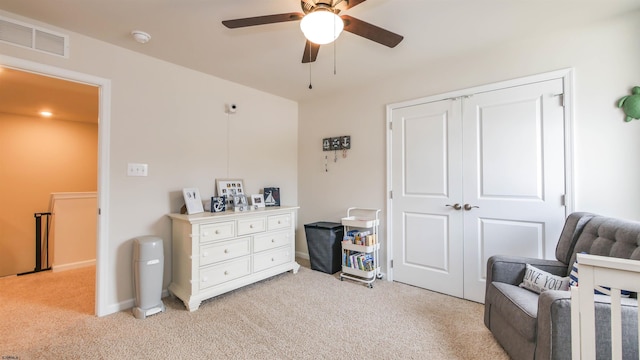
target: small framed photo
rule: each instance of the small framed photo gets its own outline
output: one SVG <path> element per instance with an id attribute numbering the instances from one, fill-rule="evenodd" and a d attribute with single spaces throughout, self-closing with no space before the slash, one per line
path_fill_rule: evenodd
<path id="1" fill-rule="evenodd" d="M 231 208 L 233 205 L 233 196 L 239 194 L 245 195 L 243 185 L 243 181 L 239 179 L 216 179 L 217 196 L 226 196 L 226 204 L 227 208 Z"/>
<path id="2" fill-rule="evenodd" d="M 216 197 L 211 197 L 211 212 L 224 212 L 226 209 L 226 197 L 224 196 L 218 196 Z"/>
<path id="3" fill-rule="evenodd" d="M 237 194 L 232 196 L 233 206 L 234 211 L 247 211 L 249 210 L 249 206 L 246 195 L 242 194 Z"/>
<path id="4" fill-rule="evenodd" d="M 204 212 L 204 209 L 201 197 L 198 188 L 183 188 L 183 194 L 188 215 L 193 214 L 200 213 Z"/>
<path id="5" fill-rule="evenodd" d="M 261 208 L 265 207 L 265 204 L 263 194 L 252 194 L 251 197 L 251 204 L 253 208 Z"/>
<path id="6" fill-rule="evenodd" d="M 279 188 L 275 187 L 268 187 L 263 190 L 265 206 L 269 207 L 276 206 L 280 206 L 280 193 Z"/>

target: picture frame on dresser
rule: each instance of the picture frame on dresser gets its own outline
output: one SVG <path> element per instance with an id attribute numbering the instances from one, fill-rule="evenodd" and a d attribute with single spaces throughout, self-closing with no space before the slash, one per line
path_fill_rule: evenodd
<path id="1" fill-rule="evenodd" d="M 183 195 L 187 211 L 187 214 L 192 215 L 190 214 L 195 214 L 204 212 L 204 209 L 201 197 L 198 188 L 183 188 Z"/>
<path id="2" fill-rule="evenodd" d="M 265 187 L 263 191 L 264 198 L 264 202 L 266 207 L 274 207 L 279 206 L 281 205 L 280 200 L 280 189 L 277 187 Z"/>
<path id="3" fill-rule="evenodd" d="M 215 197 L 211 197 L 211 212 L 222 212 L 226 211 L 226 197 L 224 196 L 217 196 Z"/>
<path id="4" fill-rule="evenodd" d="M 243 184 L 243 180 L 239 179 L 216 179 L 216 183 L 217 195 L 226 197 L 226 205 L 227 209 L 233 208 L 233 199 L 235 195 L 240 194 L 245 195 Z"/>
<path id="5" fill-rule="evenodd" d="M 260 208 L 264 208 L 265 206 L 263 194 L 252 194 L 251 197 L 251 204 L 255 209 Z"/>

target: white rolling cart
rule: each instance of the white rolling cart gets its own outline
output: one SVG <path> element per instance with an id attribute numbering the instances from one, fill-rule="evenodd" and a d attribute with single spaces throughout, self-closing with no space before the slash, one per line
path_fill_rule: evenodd
<path id="1" fill-rule="evenodd" d="M 347 217 L 343 218 L 341 222 L 344 227 L 344 238 L 342 242 L 342 271 L 340 275 L 340 280 L 348 279 L 365 283 L 372 289 L 375 280 L 383 278 L 380 272 L 379 257 L 380 242 L 378 235 L 379 217 L 380 209 L 372 209 L 356 208 L 354 207 L 347 210 Z"/>

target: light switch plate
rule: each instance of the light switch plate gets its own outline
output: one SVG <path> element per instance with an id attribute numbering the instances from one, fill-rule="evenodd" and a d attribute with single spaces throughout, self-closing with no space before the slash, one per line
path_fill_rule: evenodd
<path id="1" fill-rule="evenodd" d="M 130 176 L 148 176 L 148 164 L 134 163 L 128 163 L 127 171 L 127 175 Z"/>

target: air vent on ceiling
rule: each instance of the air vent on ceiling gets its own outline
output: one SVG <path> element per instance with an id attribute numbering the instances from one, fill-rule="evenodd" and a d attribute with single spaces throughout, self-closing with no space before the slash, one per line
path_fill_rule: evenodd
<path id="1" fill-rule="evenodd" d="M 0 17 L 0 42 L 4 42 L 23 47 L 50 54 L 64 57 L 68 57 L 68 36 L 56 33 L 52 31 L 4 17 Z"/>

